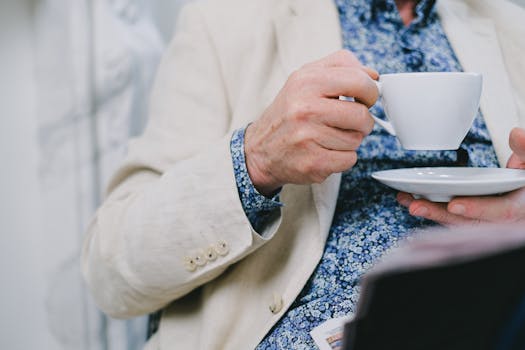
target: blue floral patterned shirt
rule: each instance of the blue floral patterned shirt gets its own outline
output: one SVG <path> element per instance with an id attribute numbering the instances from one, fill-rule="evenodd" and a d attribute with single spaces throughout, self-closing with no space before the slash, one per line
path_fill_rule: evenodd
<path id="1" fill-rule="evenodd" d="M 358 279 L 384 253 L 413 230 L 433 223 L 409 215 L 406 209 L 397 203 L 395 191 L 373 180 L 370 176 L 373 171 L 396 168 L 427 166 L 453 166 L 458 164 L 472 166 L 497 167 L 497 160 L 482 116 L 479 112 L 459 151 L 407 151 L 401 148 L 397 140 L 376 125 L 370 135 L 364 139 L 358 151 L 359 162 L 351 169 L 343 173 L 335 213 L 322 258 L 307 284 L 289 309 L 259 345 L 257 349 L 315 349 L 315 345 L 309 334 L 310 330 L 328 319 L 346 315 L 354 312 L 359 292 Z M 340 16 L 344 47 L 355 53 L 362 63 L 374 68 L 381 73 L 431 71 L 462 71 L 461 67 L 443 31 L 435 10 L 435 0 L 421 0 L 416 7 L 416 18 L 408 27 L 404 26 L 397 10 L 394 0 L 335 0 Z M 231 150 L 240 197 L 245 211 L 254 228 L 261 229 L 280 205 L 278 196 L 270 199 L 257 193 L 247 174 L 243 147 L 244 129 L 234 132 L 231 143 Z M 384 114 L 380 101 L 370 109 L 377 116 L 384 118 Z"/>

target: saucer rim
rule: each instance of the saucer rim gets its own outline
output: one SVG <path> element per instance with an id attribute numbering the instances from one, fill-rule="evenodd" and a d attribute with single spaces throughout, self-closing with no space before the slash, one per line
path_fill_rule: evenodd
<path id="1" fill-rule="evenodd" d="M 402 168 L 377 171 L 372 174 L 372 178 L 385 185 L 395 190 L 410 193 L 415 197 L 424 198 L 434 202 L 448 202 L 454 197 L 482 196 L 493 195 L 510 192 L 525 187 L 525 169 L 494 168 L 458 167 L 418 167 L 414 168 Z M 440 169 L 445 171 L 451 168 L 458 169 L 469 169 L 469 173 L 475 169 L 491 169 L 486 171 L 491 173 L 508 174 L 512 172 L 513 176 L 502 179 L 496 174 L 496 178 L 482 178 L 477 181 L 472 179 L 464 179 L 460 180 L 453 178 L 426 178 L 414 179 L 412 176 L 410 179 L 388 176 L 390 174 L 395 171 L 401 174 L 406 171 L 429 170 L 433 170 Z"/>
<path id="2" fill-rule="evenodd" d="M 394 181 L 409 184 L 452 184 L 496 184 L 511 183 L 515 181 L 525 181 L 525 169 L 504 168 L 494 167 L 413 167 L 409 168 L 399 168 L 376 171 L 371 174 L 373 178 L 379 181 Z M 389 175 L 389 174 L 420 170 L 424 171 L 433 170 L 450 170 L 452 169 L 456 170 L 480 171 L 482 172 L 501 173 L 494 176 L 513 174 L 513 177 L 499 178 L 483 178 L 479 179 L 473 178 L 477 175 L 471 175 L 472 178 L 459 179 L 455 178 L 448 178 L 424 177 L 424 175 L 420 178 L 407 178 L 387 176 L 383 176 L 384 174 Z M 477 174 L 481 176 L 486 174 Z"/>

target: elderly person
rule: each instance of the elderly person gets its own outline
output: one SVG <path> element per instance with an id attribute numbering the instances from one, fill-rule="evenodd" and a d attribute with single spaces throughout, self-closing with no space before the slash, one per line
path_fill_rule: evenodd
<path id="1" fill-rule="evenodd" d="M 391 168 L 465 164 L 469 166 L 525 168 L 525 129 L 525 97 L 525 10 L 505 0 L 252 0 L 223 0 L 191 3 L 182 13 L 177 31 L 161 65 L 152 97 L 150 120 L 144 135 L 130 143 L 128 159 L 110 183 L 110 194 L 91 223 L 83 250 L 83 271 L 99 307 L 113 317 L 131 317 L 163 309 L 160 328 L 148 343 L 147 349 L 282 349 L 314 347 L 309 331 L 323 321 L 353 312 L 358 296 L 358 278 L 391 246 L 417 228 L 437 222 L 446 225 L 485 221 L 504 222 L 525 220 L 525 188 L 500 196 L 456 198 L 446 205 L 416 199 L 381 185 L 370 178 L 371 171 Z M 375 85 L 378 73 L 476 70 L 484 75 L 484 91 L 479 112 L 459 151 L 403 151 L 396 139 L 374 125 L 369 113 L 384 116 Z M 336 99 L 340 95 L 355 97 L 354 103 Z"/>

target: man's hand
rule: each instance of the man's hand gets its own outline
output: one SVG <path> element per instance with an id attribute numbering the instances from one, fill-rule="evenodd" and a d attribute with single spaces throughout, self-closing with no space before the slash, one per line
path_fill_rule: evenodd
<path id="1" fill-rule="evenodd" d="M 446 225 L 468 224 L 482 222 L 507 223 L 514 222 L 525 221 L 525 187 L 503 195 L 497 196 L 471 197 L 456 197 L 447 204 L 441 203 L 435 203 L 424 200 L 415 200 L 410 194 L 401 192 L 397 195 L 398 202 L 409 209 L 410 214 L 426 218 L 437 222 Z M 525 129 L 516 128 L 511 131 L 509 139 L 510 146 L 513 152 L 507 164 L 507 168 L 525 169 Z"/>
<path id="2" fill-rule="evenodd" d="M 309 184 L 322 182 L 331 174 L 349 169 L 357 162 L 356 151 L 364 137 L 370 133 L 374 124 L 368 109 L 378 99 L 378 91 L 372 79 L 378 79 L 378 73 L 361 65 L 350 51 L 341 50 L 323 59 L 306 65 L 292 74 L 273 102 L 265 111 L 261 117 L 247 128 L 245 138 L 245 147 L 246 163 L 251 180 L 260 193 L 268 195 L 285 184 Z M 339 96 L 354 97 L 355 102 L 339 100 Z"/>

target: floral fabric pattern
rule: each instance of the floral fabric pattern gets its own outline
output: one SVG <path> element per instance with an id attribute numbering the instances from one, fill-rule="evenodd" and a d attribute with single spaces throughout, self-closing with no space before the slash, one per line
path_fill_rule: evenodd
<path id="1" fill-rule="evenodd" d="M 244 211 L 251 224 L 255 231 L 260 232 L 271 217 L 277 214 L 275 209 L 277 209 L 283 205 L 279 200 L 279 191 L 271 198 L 266 197 L 258 192 L 255 188 L 248 174 L 244 152 L 244 141 L 245 127 L 234 131 L 230 144 L 230 153 L 231 153 L 235 177 L 238 191 Z"/>
<path id="2" fill-rule="evenodd" d="M 358 163 L 351 169 L 343 173 L 334 217 L 321 261 L 297 299 L 259 345 L 257 349 L 316 349 L 309 332 L 315 327 L 328 319 L 346 315 L 354 312 L 359 293 L 359 279 L 382 255 L 417 228 L 434 225 L 429 221 L 411 216 L 396 200 L 397 192 L 373 180 L 370 175 L 374 171 L 397 168 L 432 166 L 453 166 L 462 165 L 482 167 L 497 167 L 498 163 L 482 116 L 479 112 L 459 151 L 409 151 L 402 149 L 397 139 L 376 125 L 370 135 L 365 138 L 358 151 Z M 362 63 L 372 67 L 382 73 L 430 71 L 462 71 L 461 67 L 442 29 L 435 8 L 435 0 L 421 0 L 416 7 L 416 19 L 408 26 L 404 26 L 397 10 L 394 0 L 335 0 L 339 13 L 344 47 L 355 53 Z M 250 181 L 243 162 L 242 147 L 232 140 L 232 156 L 234 161 L 237 182 L 245 210 L 254 227 L 262 227 L 269 212 L 278 207 L 277 202 L 258 197 Z M 380 101 L 370 109 L 378 117 L 385 118 Z M 234 140 L 238 140 L 242 130 L 234 134 Z"/>

